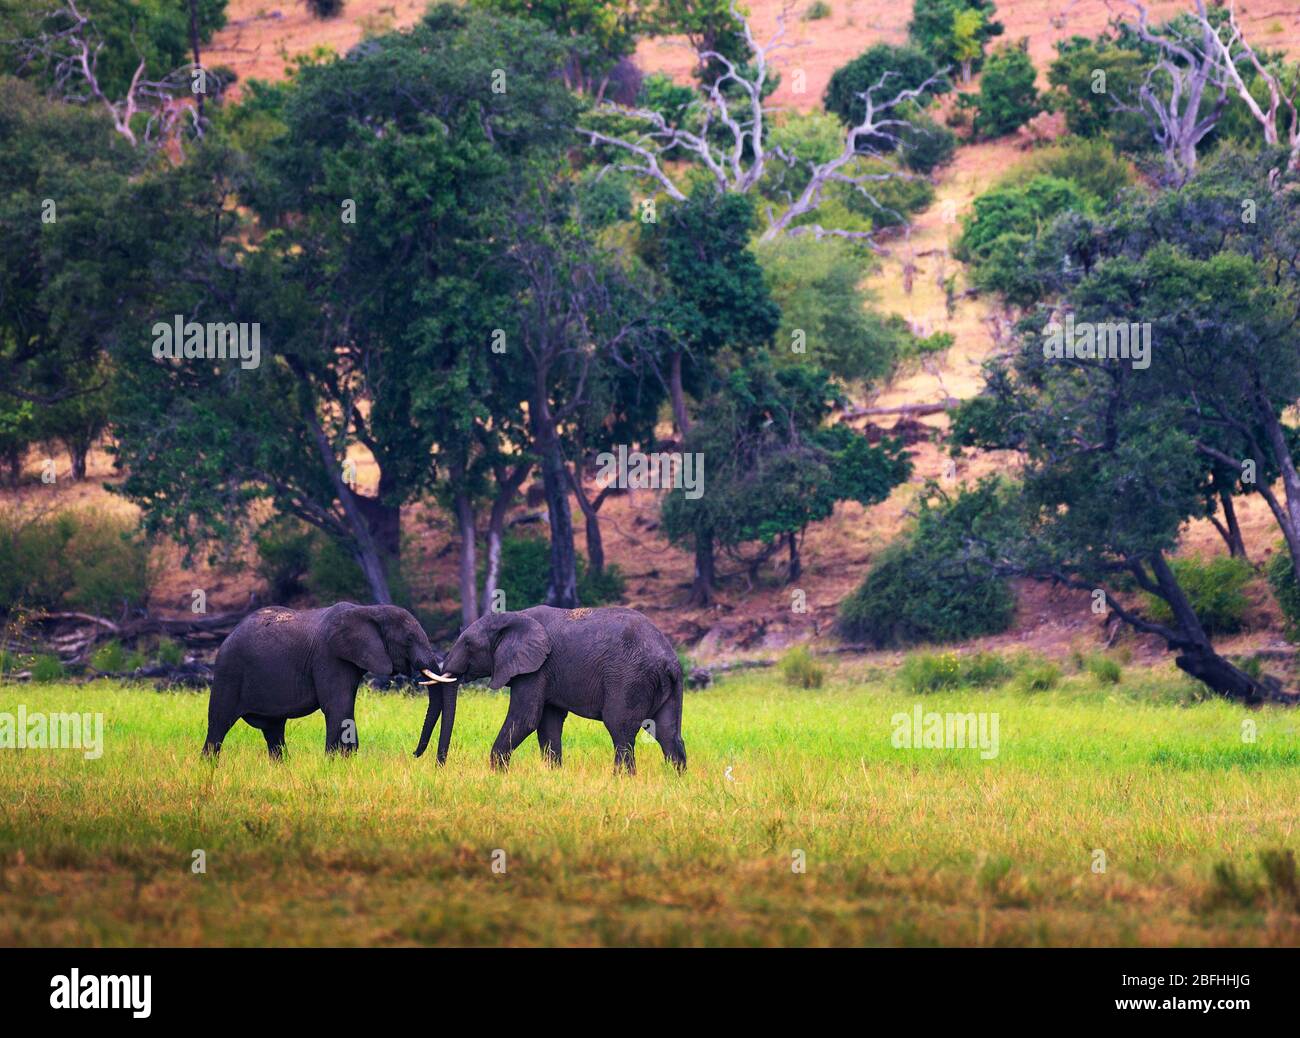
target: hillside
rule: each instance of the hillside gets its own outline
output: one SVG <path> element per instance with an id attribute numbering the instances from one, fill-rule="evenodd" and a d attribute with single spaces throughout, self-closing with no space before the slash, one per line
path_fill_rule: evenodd
<path id="1" fill-rule="evenodd" d="M 601 512 L 606 554 L 628 577 L 627 603 L 646 612 L 701 659 L 753 650 L 773 650 L 803 639 L 829 640 L 838 603 L 861 579 L 877 553 L 905 526 L 909 508 L 928 479 L 954 485 L 1006 467 L 1007 459 L 983 455 L 949 472 L 945 453 L 932 441 L 915 444 L 912 479 L 878 507 L 840 506 L 831 520 L 809 529 L 803 549 L 807 613 L 795 613 L 779 566 L 770 564 L 754 587 L 725 560 L 720 602 L 708 610 L 682 607 L 692 568 L 691 556 L 669 547 L 657 528 L 659 499 L 649 490 L 612 499 Z M 995 349 L 999 318 L 986 300 L 959 297 L 950 314 L 942 282 L 961 269 L 948 248 L 973 198 L 1025 157 L 1013 141 L 963 145 L 952 164 L 938 172 L 934 205 L 919 215 L 907 234 L 893 238 L 867 282 L 881 311 L 902 315 L 920 334 L 951 332 L 956 344 L 945 354 L 901 374 L 870 402 L 882 406 L 970 397 L 980 389 L 980 365 Z M 231 0 L 229 24 L 205 55 L 210 64 L 231 66 L 242 80 L 280 77 L 289 59 L 322 46 L 342 52 L 368 33 L 412 23 L 425 6 L 424 0 L 351 0 L 341 18 L 319 22 L 300 4 L 269 7 L 260 0 Z M 789 93 L 795 77 L 787 75 L 773 102 L 800 108 L 815 107 L 833 70 L 878 40 L 902 41 L 911 4 L 835 1 L 828 19 L 789 22 L 790 49 L 776 59 L 785 72 L 804 69 L 808 89 L 801 95 Z M 1014 630 L 986 642 L 1059 654 L 1103 636 L 1086 596 L 1026 585 Z M 409 508 L 403 518 L 414 585 L 425 608 L 450 614 L 456 610 L 456 549 L 447 515 L 428 503 Z M 1102 0 L 1005 0 L 997 6 L 1009 40 L 1026 36 L 1040 75 L 1058 39 L 1099 31 L 1112 15 Z M 261 588 L 248 570 L 180 569 L 175 551 L 163 549 L 155 609 L 178 612 L 187 606 L 191 588 L 204 587 L 212 610 L 242 607 Z M 127 509 L 99 485 L 114 478 L 107 453 L 95 452 L 86 485 L 29 483 L 15 495 L 24 506 L 45 508 L 68 504 Z M 1243 21 L 1272 47 L 1295 51 L 1300 40 L 1300 11 L 1275 0 L 1249 5 Z M 1282 649 L 1272 603 L 1260 587 L 1251 633 L 1223 642 L 1227 653 L 1265 647 Z M 1268 556 L 1277 537 L 1264 505 L 1254 497 L 1238 506 L 1252 561 Z M 691 58 L 681 41 L 663 40 L 643 44 L 636 58 L 641 67 L 687 77 Z M 1222 545 L 1208 522 L 1188 529 L 1184 551 L 1218 552 Z M 781 4 L 756 0 L 749 5 L 760 38 L 773 32 Z M 376 477 L 367 455 L 355 454 L 362 489 L 373 491 Z M 1166 658 L 1163 646 L 1133 640 L 1134 650 L 1146 659 Z M 1169 16 L 1183 7 L 1176 1 L 1152 4 L 1153 15 Z M 942 414 L 921 419 L 938 434 L 946 425 Z M 29 458 L 29 476 L 40 462 Z"/>

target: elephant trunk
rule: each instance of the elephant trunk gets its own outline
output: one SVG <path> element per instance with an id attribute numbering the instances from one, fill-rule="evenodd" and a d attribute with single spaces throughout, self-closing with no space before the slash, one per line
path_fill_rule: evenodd
<path id="1" fill-rule="evenodd" d="M 442 719 L 437 751 L 437 762 L 440 766 L 445 763 L 453 728 L 456 710 L 458 682 L 442 685 Z"/>
<path id="2" fill-rule="evenodd" d="M 418 744 L 414 754 L 417 758 L 423 755 L 428 745 L 434 727 L 438 720 L 442 708 L 438 685 L 430 684 L 428 688 L 428 703 L 426 714 Z M 444 722 L 444 734 L 449 726 Z"/>

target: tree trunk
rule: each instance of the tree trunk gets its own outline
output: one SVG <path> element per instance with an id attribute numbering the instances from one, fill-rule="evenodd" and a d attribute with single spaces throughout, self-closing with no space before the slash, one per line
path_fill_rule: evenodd
<path id="1" fill-rule="evenodd" d="M 515 495 L 532 466 L 530 462 L 521 462 L 507 477 L 504 468 L 499 468 L 496 474 L 498 490 L 491 509 L 486 540 L 486 563 L 482 597 L 479 603 L 480 613 L 484 615 L 494 610 L 500 575 L 501 554 L 506 514 Z"/>
<path id="2" fill-rule="evenodd" d="M 683 355 L 681 351 L 675 351 L 672 356 L 670 379 L 670 388 L 671 404 L 676 425 L 680 434 L 684 437 L 691 427 L 685 404 L 682 376 Z"/>
<path id="3" fill-rule="evenodd" d="M 1225 541 L 1232 557 L 1248 558 L 1244 541 L 1230 493 L 1225 490 L 1220 490 L 1220 500 L 1224 514 L 1226 529 Z"/>
<path id="4" fill-rule="evenodd" d="M 605 559 L 597 509 L 593 503 L 588 500 L 581 484 L 581 478 L 575 464 L 574 470 L 569 472 L 570 482 L 585 519 L 585 524 L 589 569 L 592 574 L 598 576 L 602 574 L 605 566 Z"/>
<path id="5" fill-rule="evenodd" d="M 545 604 L 563 608 L 572 608 L 578 606 L 575 544 L 572 517 L 568 500 L 569 486 L 568 471 L 547 399 L 541 392 L 533 400 L 530 408 L 539 456 L 550 529 L 550 576 Z"/>
<path id="6" fill-rule="evenodd" d="M 1278 516 L 1282 530 L 1292 557 L 1293 571 L 1300 582 L 1300 480 L 1279 420 L 1266 401 L 1261 401 L 1257 409 L 1263 418 L 1272 454 L 1281 474 L 1286 498 L 1284 516 Z"/>
<path id="7" fill-rule="evenodd" d="M 689 598 L 689 604 L 700 607 L 711 605 L 714 600 L 715 566 L 712 530 L 696 530 L 695 537 L 695 564 L 694 579 Z"/>
<path id="8" fill-rule="evenodd" d="M 87 459 L 89 451 L 89 444 L 73 440 L 67 440 L 64 444 L 71 458 L 71 477 L 73 481 L 80 482 L 85 480 L 87 471 Z"/>
<path id="9" fill-rule="evenodd" d="M 792 582 L 800 578 L 802 571 L 797 532 L 792 531 L 787 534 L 789 553 L 789 565 L 788 582 Z"/>
<path id="10" fill-rule="evenodd" d="M 1171 608 L 1180 637 L 1179 641 L 1169 646 L 1180 651 L 1174 662 L 1183 671 L 1227 698 L 1254 705 L 1278 697 L 1279 689 L 1254 679 L 1222 657 L 1215 651 L 1198 618 L 1161 553 L 1157 553 L 1149 559 L 1161 596 Z"/>
<path id="11" fill-rule="evenodd" d="M 455 509 L 460 541 L 459 578 L 463 626 L 468 627 L 479 615 L 476 582 L 476 535 L 474 510 L 468 494 L 459 490 L 455 496 Z M 452 473 L 453 482 L 463 478 L 463 471 Z"/>
<path id="12" fill-rule="evenodd" d="M 349 532 L 353 539 L 352 552 L 366 579 L 376 604 L 392 604 L 386 569 L 367 520 L 358 502 L 365 500 L 354 493 L 343 479 L 340 464 L 321 425 L 313 413 L 308 413 L 305 419 L 330 482 L 343 509 Z"/>

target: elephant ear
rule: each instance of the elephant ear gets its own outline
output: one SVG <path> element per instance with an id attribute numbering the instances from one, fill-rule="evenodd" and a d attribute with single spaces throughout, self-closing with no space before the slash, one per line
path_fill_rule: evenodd
<path id="1" fill-rule="evenodd" d="M 499 689 L 511 683 L 514 678 L 532 673 L 542 665 L 552 649 L 552 644 L 544 628 L 533 618 L 516 613 L 507 623 L 502 625 L 493 655 L 493 671 L 489 687 Z"/>
<path id="2" fill-rule="evenodd" d="M 376 623 L 358 610 L 351 610 L 338 619 L 328 639 L 329 646 L 335 655 L 356 665 L 364 671 L 383 676 L 390 675 L 393 670 L 392 663 Z"/>

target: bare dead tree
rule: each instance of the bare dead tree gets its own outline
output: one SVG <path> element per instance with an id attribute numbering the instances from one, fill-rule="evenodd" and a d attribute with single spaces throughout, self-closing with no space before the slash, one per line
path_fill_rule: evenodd
<path id="1" fill-rule="evenodd" d="M 807 167 L 809 180 L 780 213 L 766 206 L 767 227 L 761 240 L 771 240 L 783 234 L 846 237 L 871 242 L 873 232 L 824 228 L 819 224 L 794 225 L 797 219 L 817 210 L 829 185 L 845 184 L 883 212 L 903 217 L 871 195 L 868 184 L 911 176 L 897 171 L 870 173 L 857 168 L 860 159 L 884 156 L 883 141 L 893 148 L 901 143 L 900 132 L 912 124 L 896 113 L 905 102 L 917 100 L 945 80 L 947 69 L 941 70 L 916 87 L 885 94 L 890 81 L 900 75 L 890 70 L 859 96 L 866 106 L 862 119 L 847 130 L 841 152 L 822 164 L 802 160 L 765 140 L 764 123 L 777 109 L 764 103 L 764 91 L 771 75 L 773 55 L 793 45 L 785 41 L 789 5 L 778 15 L 776 32 L 764 44 L 757 41 L 746 18 L 739 13 L 733 0 L 730 9 L 754 58 L 744 69 L 716 50 L 701 48 L 695 51 L 702 67 L 714 62 L 723 70 L 688 110 L 696 129 L 671 124 L 659 111 L 605 103 L 596 111 L 632 120 L 644 129 L 630 140 L 589 128 L 578 129 L 592 146 L 609 146 L 626 154 L 624 161 L 607 166 L 653 179 L 675 201 L 685 201 L 686 194 L 665 168 L 664 162 L 680 159 L 696 160 L 709 172 L 718 192 L 750 193 L 755 190 L 774 162 Z"/>
<path id="2" fill-rule="evenodd" d="M 1135 32 L 1141 40 L 1159 51 L 1161 57 L 1147 73 L 1140 87 L 1136 106 L 1118 99 L 1114 103 L 1118 109 L 1139 112 L 1146 120 L 1164 156 L 1167 180 L 1174 185 L 1183 185 L 1195 169 L 1199 142 L 1213 130 L 1226 106 L 1229 88 L 1228 77 L 1219 60 L 1219 36 L 1207 19 L 1198 23 L 1199 40 L 1166 26 L 1158 33 L 1151 30 L 1147 8 L 1137 0 L 1120 0 L 1136 14 Z M 1207 97 L 1213 98 L 1209 110 L 1202 115 L 1202 106 Z M 1197 0 L 1198 5 L 1204 10 L 1202 0 Z"/>
<path id="3" fill-rule="evenodd" d="M 1212 34 L 1217 47 L 1217 60 L 1233 89 L 1262 128 L 1266 143 L 1273 146 L 1281 143 L 1282 133 L 1279 124 L 1284 109 L 1286 113 L 1285 133 L 1290 155 L 1287 169 L 1294 171 L 1300 168 L 1300 114 L 1297 110 L 1296 98 L 1300 90 L 1300 76 L 1287 89 L 1278 71 L 1262 62 L 1254 48 L 1245 38 L 1237 18 L 1234 0 L 1228 7 L 1228 32 L 1226 40 L 1218 31 Z M 1247 62 L 1268 89 L 1268 107 L 1263 107 L 1252 94 L 1239 67 Z M 1205 30 L 1212 30 L 1204 0 L 1196 0 L 1195 18 Z"/>
<path id="4" fill-rule="evenodd" d="M 183 66 L 158 79 L 149 78 L 146 58 L 142 55 L 125 93 L 121 98 L 110 98 L 101 85 L 98 69 L 99 57 L 105 45 L 90 18 L 82 13 L 75 0 L 63 0 L 62 5 L 50 10 L 39 23 L 49 27 L 33 37 L 9 42 L 16 48 L 22 65 L 46 64 L 51 69 L 54 92 L 68 103 L 98 104 L 108 113 L 116 131 L 134 146 L 167 138 L 184 118 L 190 118 L 196 134 L 202 135 L 202 128 L 198 109 L 177 99 L 194 66 Z M 133 125 L 141 113 L 148 117 L 139 135 Z"/>

